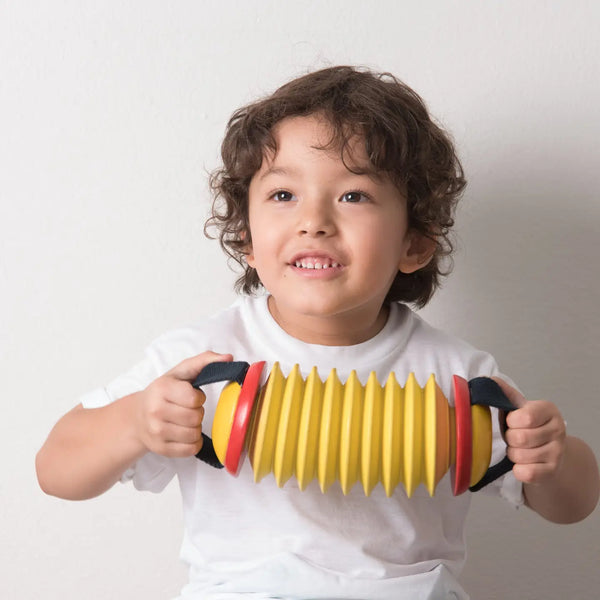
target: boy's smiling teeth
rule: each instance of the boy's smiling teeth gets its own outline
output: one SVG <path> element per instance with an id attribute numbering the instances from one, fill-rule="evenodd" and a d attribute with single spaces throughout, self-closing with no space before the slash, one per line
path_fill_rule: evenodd
<path id="1" fill-rule="evenodd" d="M 340 266 L 338 263 L 326 258 L 310 258 L 306 257 L 295 261 L 294 265 L 298 268 L 309 269 L 323 269 L 334 268 Z"/>

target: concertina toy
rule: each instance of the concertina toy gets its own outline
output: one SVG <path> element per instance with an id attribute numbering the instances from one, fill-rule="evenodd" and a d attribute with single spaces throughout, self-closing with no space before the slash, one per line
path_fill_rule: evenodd
<path id="1" fill-rule="evenodd" d="M 491 406 L 507 412 L 515 409 L 493 379 L 479 377 L 467 382 L 463 377 L 453 376 L 454 407 L 450 405 L 432 375 L 422 389 L 411 372 L 403 388 L 396 380 L 394 373 L 390 374 L 384 386 L 379 384 L 373 371 L 363 387 L 353 370 L 345 384 L 340 381 L 334 368 L 323 383 L 314 366 L 305 381 L 296 364 L 286 378 L 275 362 L 264 387 L 259 386 L 265 361 L 251 364 L 244 362 L 217 362 L 207 365 L 192 384 L 196 388 L 206 384 L 222 381 L 228 382 L 221 392 L 212 424 L 212 439 L 203 433 L 204 445 L 196 457 L 237 476 L 243 462 L 243 455 L 248 454 L 256 483 L 272 471 L 279 488 L 294 475 L 302 491 L 316 477 L 323 493 L 338 479 L 344 495 L 359 481 L 367 497 L 378 483 L 382 484 L 387 496 L 391 496 L 397 485 L 402 483 L 409 498 L 422 482 L 432 497 L 441 478 L 450 470 L 453 494 L 458 495 L 468 490 L 477 491 L 512 468 L 512 462 L 506 457 L 499 463 L 490 467 L 492 441 Z"/>

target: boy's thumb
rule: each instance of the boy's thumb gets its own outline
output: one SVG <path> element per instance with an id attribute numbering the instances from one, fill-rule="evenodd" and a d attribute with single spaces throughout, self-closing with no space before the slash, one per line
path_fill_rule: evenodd
<path id="1" fill-rule="evenodd" d="M 233 360 L 232 354 L 221 354 L 210 351 L 206 351 L 198 355 L 187 358 L 171 369 L 168 373 L 176 378 L 187 381 L 193 381 L 206 365 L 215 362 L 229 362 Z"/>

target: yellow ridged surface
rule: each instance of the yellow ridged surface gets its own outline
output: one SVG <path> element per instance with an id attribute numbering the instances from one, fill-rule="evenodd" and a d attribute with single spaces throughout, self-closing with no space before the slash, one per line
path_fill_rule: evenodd
<path id="1" fill-rule="evenodd" d="M 378 483 L 382 483 L 386 495 L 391 496 L 398 484 L 402 483 L 409 498 L 420 484 L 424 484 L 430 495 L 456 460 L 456 412 L 449 404 L 432 375 L 422 389 L 411 373 L 403 388 L 391 372 L 383 388 L 372 372 L 364 388 L 354 371 L 343 385 L 333 368 L 324 384 L 314 367 L 304 382 L 297 364 L 286 378 L 276 362 L 255 406 L 248 430 L 248 451 L 257 482 L 272 472 L 278 485 L 282 486 L 294 475 L 303 491 L 315 477 L 324 493 L 337 479 L 344 494 L 348 494 L 356 483 L 360 482 L 367 496 L 371 494 Z M 491 459 L 492 432 L 490 410 L 486 407 L 472 406 L 473 443 L 472 486 L 483 477 Z M 240 385 L 232 383 L 224 387 L 213 424 L 213 441 L 218 458 L 224 463 Z"/>
<path id="2" fill-rule="evenodd" d="M 324 389 L 321 425 L 320 429 L 317 468 L 317 476 L 321 489 L 324 493 L 338 477 L 339 448 L 343 394 L 343 387 L 334 368 L 325 382 Z"/>
<path id="3" fill-rule="evenodd" d="M 478 405 L 471 406 L 472 422 L 472 464 L 470 486 L 474 485 L 480 481 L 486 472 L 491 459 L 492 447 L 492 426 L 490 409 L 486 406 Z"/>
<path id="4" fill-rule="evenodd" d="M 295 365 L 286 380 L 280 414 L 276 440 L 273 470 L 278 487 L 282 487 L 285 483 L 294 473 L 297 455 L 298 430 L 304 386 L 304 381 L 301 376 L 298 365 Z"/>
<path id="5" fill-rule="evenodd" d="M 423 395 L 424 409 L 424 438 L 423 442 L 424 456 L 424 481 L 430 496 L 433 496 L 436 484 L 436 462 L 438 450 L 437 411 L 437 388 L 434 376 L 431 375 L 425 386 Z"/>
<path id="6" fill-rule="evenodd" d="M 298 447 L 296 475 L 300 489 L 303 490 L 316 477 L 317 456 L 323 399 L 323 384 L 318 375 L 317 368 L 313 367 L 306 381 L 300 419 L 298 438 Z"/>
<path id="7" fill-rule="evenodd" d="M 344 392 L 341 422 L 339 476 L 341 486 L 344 494 L 347 494 L 358 479 L 363 405 L 364 391 L 357 376 L 353 370 L 344 386 Z"/>
<path id="8" fill-rule="evenodd" d="M 404 465 L 404 482 L 407 495 L 411 497 L 415 489 L 422 481 L 423 447 L 423 390 L 419 387 L 413 374 L 411 372 L 405 386 L 404 419 L 404 451 L 403 455 Z"/>
<path id="9" fill-rule="evenodd" d="M 273 366 L 266 384 L 260 395 L 257 410 L 258 411 L 251 442 L 250 458 L 254 473 L 254 479 L 256 483 L 272 471 L 274 453 L 284 388 L 285 379 L 277 361 Z"/>
<path id="10" fill-rule="evenodd" d="M 382 481 L 387 497 L 391 496 L 396 486 L 404 479 L 402 458 L 403 438 L 404 392 L 392 372 L 388 378 L 384 390 L 383 408 L 382 459 Z"/>
<path id="11" fill-rule="evenodd" d="M 450 430 L 451 426 L 450 419 L 450 408 L 448 402 L 436 382 L 437 431 L 437 441 L 435 486 L 437 486 L 450 467 L 451 461 L 451 453 Z"/>
<path id="12" fill-rule="evenodd" d="M 383 391 L 374 372 L 371 372 L 364 391 L 364 402 L 360 465 L 361 469 L 360 478 L 366 495 L 368 496 L 381 478 L 382 427 L 383 415 Z"/>
<path id="13" fill-rule="evenodd" d="M 215 452 L 221 464 L 225 464 L 225 458 L 234 418 L 241 386 L 235 382 L 229 382 L 222 391 L 219 402 L 215 410 L 211 433 Z"/>

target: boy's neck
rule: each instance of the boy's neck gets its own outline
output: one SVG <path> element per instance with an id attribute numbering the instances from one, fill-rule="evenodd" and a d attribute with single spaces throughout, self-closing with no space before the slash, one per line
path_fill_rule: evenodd
<path id="1" fill-rule="evenodd" d="M 318 316 L 306 315 L 299 319 L 295 317 L 292 321 L 279 311 L 273 296 L 268 296 L 268 307 L 271 315 L 281 328 L 293 337 L 307 343 L 329 346 L 349 346 L 364 342 L 372 338 L 380 332 L 386 324 L 389 313 L 389 307 L 383 304 L 378 313 L 368 315 L 346 314 L 337 316 Z"/>

